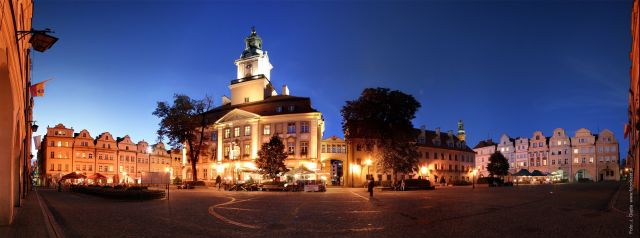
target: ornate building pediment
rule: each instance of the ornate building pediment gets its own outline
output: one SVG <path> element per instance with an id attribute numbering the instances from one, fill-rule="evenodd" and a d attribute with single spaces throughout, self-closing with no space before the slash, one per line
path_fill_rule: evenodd
<path id="1" fill-rule="evenodd" d="M 215 122 L 216 124 L 220 123 L 231 122 L 241 120 L 245 120 L 258 118 L 261 116 L 250 112 L 239 109 L 234 109 L 225 115 Z"/>

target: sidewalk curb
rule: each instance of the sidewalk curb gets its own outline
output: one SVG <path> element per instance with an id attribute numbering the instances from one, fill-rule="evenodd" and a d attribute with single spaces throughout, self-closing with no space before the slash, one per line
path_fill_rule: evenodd
<path id="1" fill-rule="evenodd" d="M 615 204 L 622 189 L 623 188 L 625 183 L 620 183 L 620 184 L 613 195 L 608 203 L 606 211 L 610 211 L 612 210 L 623 213 L 625 212 L 621 211 L 616 208 L 615 209 Z"/>
<path id="2" fill-rule="evenodd" d="M 42 212 L 44 221 L 47 228 L 47 231 L 49 235 L 49 237 L 54 238 L 63 238 L 64 236 L 61 229 L 55 220 L 46 204 L 43 204 L 42 200 L 38 192 L 38 189 L 36 189 L 35 192 L 38 202 Z"/>

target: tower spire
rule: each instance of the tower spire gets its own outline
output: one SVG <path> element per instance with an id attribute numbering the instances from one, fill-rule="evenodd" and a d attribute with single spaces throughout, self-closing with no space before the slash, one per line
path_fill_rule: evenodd
<path id="1" fill-rule="evenodd" d="M 459 119 L 458 124 L 457 136 L 460 141 L 465 141 L 466 139 L 466 133 L 464 128 L 463 121 Z"/>

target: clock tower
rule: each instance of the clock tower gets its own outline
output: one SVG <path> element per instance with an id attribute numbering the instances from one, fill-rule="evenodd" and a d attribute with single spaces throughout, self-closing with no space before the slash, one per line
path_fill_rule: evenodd
<path id="1" fill-rule="evenodd" d="M 231 81 L 230 87 L 231 93 L 231 105 L 260 101 L 272 95 L 274 90 L 270 82 L 270 72 L 273 67 L 269 60 L 268 53 L 262 49 L 262 39 L 258 36 L 254 26 L 250 35 L 245 40 L 245 47 L 239 59 L 234 62 L 237 67 L 237 79 Z"/>

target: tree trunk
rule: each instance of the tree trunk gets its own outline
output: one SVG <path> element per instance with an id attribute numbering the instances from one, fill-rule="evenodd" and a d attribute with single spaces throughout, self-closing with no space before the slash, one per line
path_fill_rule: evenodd
<path id="1" fill-rule="evenodd" d="M 191 164 L 193 177 L 193 181 L 198 181 L 197 178 L 197 173 L 195 160 L 194 162 L 192 159 Z"/>

